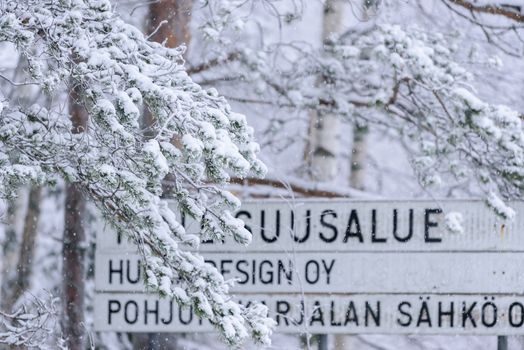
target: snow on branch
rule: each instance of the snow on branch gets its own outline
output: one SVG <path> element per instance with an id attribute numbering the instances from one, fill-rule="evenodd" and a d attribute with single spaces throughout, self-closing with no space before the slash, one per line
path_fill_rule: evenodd
<path id="1" fill-rule="evenodd" d="M 12 43 L 23 61 L 27 62 L 26 76 L 19 81 L 33 82 L 42 94 L 48 94 L 50 103 L 25 105 L 9 98 L 7 93 L 0 93 L 0 195 L 4 198 L 12 198 L 17 187 L 29 183 L 55 183 L 57 177 L 77 183 L 102 211 L 107 220 L 116 230 L 136 243 L 142 256 L 148 288 L 183 305 L 192 306 L 198 315 L 209 320 L 220 332 L 227 343 L 235 345 L 250 337 L 268 345 L 274 322 L 267 317 L 267 309 L 264 305 L 241 306 L 229 297 L 229 283 L 198 254 L 185 250 L 190 245 L 198 245 L 201 238 L 187 234 L 171 210 L 161 199 L 164 194 L 174 197 L 184 212 L 201 222 L 203 239 L 231 236 L 242 245 L 250 242 L 250 233 L 230 213 L 241 204 L 234 196 L 220 187 L 233 177 L 262 176 L 267 170 L 257 156 L 259 148 L 243 115 L 233 112 L 227 102 L 214 89 L 204 90 L 190 79 L 183 66 L 183 48 L 171 49 L 147 40 L 138 29 L 123 22 L 112 10 L 109 0 L 22 0 L 17 2 L 0 0 L 0 41 Z M 82 93 L 76 104 L 85 108 L 89 118 L 87 129 L 80 133 L 72 132 L 70 117 L 63 105 L 64 98 L 73 87 Z M 140 121 L 145 108 L 154 116 L 154 123 L 146 130 L 141 130 Z M 168 177 L 174 184 L 163 194 L 162 181 Z"/>
<path id="2" fill-rule="evenodd" d="M 41 349 L 66 349 L 65 345 L 62 338 L 56 336 L 59 334 L 59 316 L 58 299 L 51 297 L 44 299 L 32 297 L 30 301 L 20 307 L 12 313 L 0 312 L 1 325 L 0 326 L 0 344 L 19 347 Z"/>
<path id="3" fill-rule="evenodd" d="M 484 192 L 487 205 L 497 202 L 496 213 L 509 219 L 511 211 L 501 206 L 504 202 L 522 197 L 524 186 L 524 137 L 521 114 L 506 106 L 493 105 L 481 100 L 475 93 L 472 74 L 455 59 L 455 49 L 444 35 L 413 27 L 406 28 L 383 24 L 362 33 L 350 33 L 328 40 L 321 49 L 299 42 L 282 43 L 265 49 L 273 54 L 237 47 L 229 48 L 230 52 L 238 52 L 234 61 L 226 61 L 224 66 L 214 68 L 219 72 L 230 70 L 240 77 L 234 83 L 245 82 L 245 89 L 235 89 L 236 94 L 230 98 L 253 105 L 253 96 L 280 112 L 271 117 L 266 134 L 273 138 L 280 132 L 286 132 L 290 112 L 299 116 L 299 111 L 338 116 L 350 122 L 395 134 L 408 149 L 412 166 L 421 183 L 427 187 L 466 181 L 473 182 Z"/>

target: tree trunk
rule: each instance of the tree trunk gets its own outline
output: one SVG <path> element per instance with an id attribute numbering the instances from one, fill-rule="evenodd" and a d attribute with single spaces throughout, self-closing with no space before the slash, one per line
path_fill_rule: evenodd
<path id="1" fill-rule="evenodd" d="M 360 126 L 355 123 L 353 126 L 353 135 L 352 148 L 350 158 L 350 186 L 355 189 L 362 190 L 364 189 L 366 149 L 367 145 L 367 135 L 368 131 L 367 127 Z"/>
<path id="2" fill-rule="evenodd" d="M 191 37 L 190 28 L 189 24 L 191 19 L 191 13 L 193 5 L 193 0 L 161 0 L 156 2 L 151 3 L 149 7 L 149 18 L 146 23 L 147 29 L 148 34 L 155 33 L 149 38 L 153 41 L 164 43 L 166 47 L 174 48 L 184 43 L 189 44 Z"/>
<path id="3" fill-rule="evenodd" d="M 67 183 L 66 187 L 65 210 L 65 224 L 63 242 L 63 266 L 62 270 L 63 286 L 63 305 L 62 330 L 66 338 L 66 344 L 69 350 L 84 350 L 85 346 L 84 297 L 85 277 L 85 231 L 84 222 L 86 207 L 86 202 L 79 186 L 74 183 Z M 73 129 L 72 133 L 77 134 L 86 131 L 88 118 L 87 112 L 80 103 L 80 88 L 75 86 L 70 95 L 70 112 Z"/>
<path id="4" fill-rule="evenodd" d="M 190 25 L 193 0 L 160 0 L 149 5 L 149 15 L 146 21 L 146 33 L 150 35 L 150 40 L 162 43 L 167 47 L 175 48 L 183 44 L 189 45 L 191 38 Z M 172 335 L 165 334 L 161 338 L 158 333 L 135 333 L 133 336 L 133 348 L 136 350 L 169 350 L 176 349 L 176 338 Z M 146 107 L 144 112 L 143 123 L 144 133 L 146 137 L 155 137 L 151 129 L 155 122 L 154 117 Z M 177 144 L 177 139 L 172 141 Z"/>
<path id="5" fill-rule="evenodd" d="M 338 172 L 338 165 L 339 161 L 338 157 L 340 150 L 340 117 L 336 115 L 324 114 L 316 112 L 312 112 L 310 116 L 309 135 L 309 142 L 306 148 L 306 154 L 305 156 L 308 167 L 308 171 L 311 178 L 320 181 L 330 181 L 334 179 Z M 322 42 L 329 40 L 331 36 L 336 35 L 343 30 L 343 19 L 348 5 L 345 0 L 328 0 L 324 2 L 323 17 Z M 322 84 L 322 77 L 319 77 L 319 83 Z"/>
<path id="6" fill-rule="evenodd" d="M 150 40 L 161 43 L 164 43 L 166 47 L 174 48 L 184 44 L 189 45 L 191 38 L 190 27 L 191 15 L 193 4 L 193 0 L 160 0 L 149 5 L 149 15 L 145 24 L 146 35 L 150 35 Z M 146 136 L 155 136 L 150 134 L 149 129 L 154 123 L 154 118 L 148 110 L 145 110 L 143 125 L 146 130 Z"/>
<path id="7" fill-rule="evenodd" d="M 12 288 L 11 292 L 7 298 L 6 305 L 7 309 L 11 310 L 14 305 L 17 301 L 30 286 L 30 279 L 32 274 L 38 223 L 40 215 L 40 205 L 42 188 L 38 186 L 33 186 L 30 190 L 28 201 L 28 206 L 24 222 L 24 226 L 22 236 L 22 241 L 20 247 L 16 273 L 16 277 L 12 284 Z"/>
<path id="8" fill-rule="evenodd" d="M 310 178 L 319 181 L 331 181 L 335 179 L 339 169 L 340 139 L 341 122 L 340 116 L 329 114 L 321 114 L 317 112 L 312 112 L 310 116 L 309 135 L 309 143 L 306 150 L 306 160 Z M 348 9 L 349 3 L 344 0 L 326 0 L 324 4 L 323 13 L 322 42 L 324 43 L 344 30 L 344 19 L 347 19 Z M 327 335 L 319 335 L 319 349 L 323 346 L 328 347 L 328 344 L 335 344 L 336 349 L 343 349 L 345 336 L 336 336 L 333 342 L 328 340 Z M 319 77 L 319 84 L 323 83 L 322 77 Z"/>
<path id="9" fill-rule="evenodd" d="M 350 156 L 350 173 L 349 182 L 350 186 L 356 189 L 364 190 L 365 183 L 365 165 L 367 145 L 368 128 L 357 123 L 353 123 L 352 136 L 352 148 Z M 363 0 L 362 13 L 363 21 L 369 20 L 374 12 L 377 11 L 380 5 L 380 1 L 372 0 Z"/>
<path id="10" fill-rule="evenodd" d="M 84 338 L 85 327 L 84 322 L 84 262 L 84 251 L 85 235 L 84 224 L 85 200 L 79 187 L 75 184 L 66 184 L 65 225 L 63 247 L 63 288 L 64 290 L 63 331 L 67 339 L 67 345 L 70 350 L 83 350 L 85 341 Z"/>
<path id="11" fill-rule="evenodd" d="M 368 128 L 357 123 L 353 123 L 352 132 L 352 147 L 350 157 L 350 170 L 349 183 L 350 187 L 361 190 L 364 190 L 365 180 L 365 165 Z M 354 349 L 358 346 L 355 343 L 355 337 L 341 334 L 335 336 L 334 343 L 336 350 L 347 350 Z M 362 10 L 363 20 L 369 20 L 369 12 L 373 6 L 373 2 L 364 2 Z"/>
<path id="12" fill-rule="evenodd" d="M 0 298 L 0 302 L 2 310 L 11 311 L 10 298 L 12 291 L 12 285 L 10 282 L 13 280 L 17 262 L 17 253 L 19 246 L 19 241 L 22 228 L 20 227 L 21 217 L 23 214 L 24 200 L 23 191 L 19 189 L 17 197 L 9 202 L 7 212 L 7 221 L 5 231 L 5 236 L 2 245 L 2 298 Z"/>

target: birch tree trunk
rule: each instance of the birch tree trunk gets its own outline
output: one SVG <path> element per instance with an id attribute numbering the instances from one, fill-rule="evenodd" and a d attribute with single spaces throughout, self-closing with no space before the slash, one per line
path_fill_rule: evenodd
<path id="1" fill-rule="evenodd" d="M 42 189 L 40 186 L 32 186 L 19 192 L 20 196 L 10 204 L 8 214 L 8 221 L 9 220 L 4 242 L 4 255 L 2 260 L 4 272 L 4 280 L 2 280 L 2 295 L 1 302 L 3 310 L 12 311 L 13 307 L 26 290 L 29 289 L 33 268 L 33 264 L 38 223 L 40 215 L 40 205 Z M 10 93 L 15 93 L 20 104 L 28 106 L 34 103 L 34 101 L 40 97 L 35 90 L 28 86 Z M 24 71 L 28 69 L 27 61 L 19 59 L 15 72 L 15 77 L 17 77 Z M 23 220 L 22 215 L 26 215 Z"/>
<path id="2" fill-rule="evenodd" d="M 349 157 L 350 163 L 350 170 L 349 183 L 350 187 L 361 190 L 364 190 L 365 180 L 365 161 L 366 157 L 368 128 L 357 123 L 353 123 L 352 130 L 352 146 L 351 153 Z M 342 335 L 336 335 L 334 341 L 336 350 L 345 350 L 356 349 L 355 338 L 350 336 L 341 334 Z M 365 2 L 364 0 L 362 8 L 363 21 L 369 20 L 370 12 L 377 5 L 372 1 Z"/>
<path id="3" fill-rule="evenodd" d="M 17 263 L 17 253 L 20 243 L 20 236 L 23 229 L 20 224 L 22 221 L 23 210 L 25 205 L 25 197 L 23 194 L 24 190 L 18 190 L 18 196 L 8 203 L 6 224 L 5 231 L 5 236 L 2 243 L 2 283 L 1 287 L 2 293 L 0 300 L 2 310 L 10 311 L 11 306 L 10 297 L 12 293 L 12 287 L 11 282 L 13 279 Z"/>
<path id="4" fill-rule="evenodd" d="M 367 149 L 367 140 L 368 128 L 355 124 L 353 125 L 352 142 L 352 148 L 350 156 L 350 177 L 349 182 L 351 187 L 360 190 L 364 190 L 366 149 Z"/>
<path id="5" fill-rule="evenodd" d="M 363 190 L 365 185 L 365 165 L 367 146 L 368 128 L 357 123 L 353 123 L 352 134 L 352 148 L 350 156 L 350 172 L 349 183 L 352 188 Z M 369 20 L 375 11 L 377 11 L 380 5 L 380 1 L 374 0 L 364 0 L 363 2 L 362 11 L 363 21 Z"/>
<path id="6" fill-rule="evenodd" d="M 340 139 L 341 122 L 340 116 L 335 115 L 316 113 L 310 114 L 309 139 L 309 143 L 306 155 L 306 160 L 308 164 L 311 178 L 318 181 L 333 181 L 339 171 L 339 157 L 341 144 Z M 324 4 L 323 13 L 322 39 L 323 43 L 343 32 L 348 23 L 349 2 L 344 0 L 326 0 Z M 327 338 L 327 335 L 320 335 L 319 342 L 320 347 L 332 348 L 334 342 L 335 348 L 340 350 L 345 349 L 348 344 L 349 339 L 345 336 L 336 336 L 332 340 Z M 319 84 L 325 83 L 321 77 L 319 77 Z"/>
<path id="7" fill-rule="evenodd" d="M 38 186 L 34 186 L 30 189 L 22 236 L 22 240 L 20 246 L 17 263 L 16 276 L 11 285 L 12 290 L 6 298 L 6 308 L 11 311 L 12 308 L 17 301 L 30 286 L 30 281 L 33 269 L 33 262 L 35 251 L 35 247 L 37 232 L 37 228 L 40 215 L 40 207 L 42 188 Z"/>
<path id="8" fill-rule="evenodd" d="M 338 167 L 339 161 L 338 156 L 340 152 L 340 130 L 341 122 L 339 116 L 320 113 L 312 112 L 310 116 L 309 135 L 309 143 L 306 150 L 306 159 L 311 178 L 320 181 L 329 181 L 333 180 L 338 172 Z M 344 19 L 348 2 L 343 0 L 326 0 L 324 4 L 323 15 L 322 42 L 326 42 L 332 36 L 341 33 L 344 28 Z M 322 77 L 319 77 L 319 85 L 324 83 Z"/>
<path id="9" fill-rule="evenodd" d="M 65 222 L 62 251 L 63 259 L 62 275 L 63 281 L 63 301 L 62 330 L 66 339 L 66 344 L 69 350 L 84 350 L 85 346 L 84 297 L 85 281 L 85 223 L 86 201 L 80 187 L 73 183 L 66 183 L 65 212 Z M 70 94 L 69 110 L 71 117 L 73 134 L 81 133 L 87 130 L 88 115 L 83 107 L 79 102 L 81 92 L 79 87 L 74 87 Z"/>

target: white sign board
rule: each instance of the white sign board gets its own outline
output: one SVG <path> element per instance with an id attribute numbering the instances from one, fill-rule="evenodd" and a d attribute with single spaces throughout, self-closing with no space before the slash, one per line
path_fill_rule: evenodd
<path id="1" fill-rule="evenodd" d="M 520 317 L 524 317 L 524 310 L 519 308 L 524 298 L 524 202 L 512 203 L 518 217 L 512 222 L 504 222 L 480 201 L 386 201 L 304 200 L 293 202 L 282 200 L 263 200 L 244 203 L 235 216 L 243 219 L 253 235 L 253 243 L 247 248 L 232 242 L 203 242 L 199 249 L 207 261 L 215 266 L 226 278 L 238 281 L 232 291 L 239 301 L 265 300 L 274 316 L 284 318 L 284 305 L 288 305 L 293 318 L 313 316 L 317 310 L 324 310 L 335 318 L 345 317 L 347 310 L 334 311 L 332 305 L 342 305 L 351 301 L 364 305 L 378 302 L 382 320 L 373 327 L 363 328 L 362 324 L 338 326 L 337 321 L 319 321 L 309 325 L 279 323 L 279 331 L 290 332 L 349 333 L 353 332 L 390 333 L 436 333 L 507 334 L 518 333 Z M 152 323 L 147 315 L 162 317 L 149 309 L 157 303 L 171 303 L 145 294 L 139 257 L 132 245 L 109 231 L 97 237 L 95 287 L 97 291 L 96 316 L 99 329 L 130 331 L 210 331 L 208 323 L 192 321 L 186 324 L 182 321 Z M 422 308 L 433 314 L 454 305 L 453 317 L 462 317 L 462 300 L 479 306 L 495 304 L 497 322 L 489 327 L 482 324 L 483 311 L 470 311 L 475 322 L 463 327 L 424 325 L 425 320 L 417 326 L 403 326 L 394 320 L 404 316 L 407 301 L 414 308 Z M 447 214 L 456 212 L 462 215 L 463 234 L 451 233 L 446 228 Z M 197 222 L 181 217 L 187 231 L 199 234 Z M 306 296 L 301 317 L 297 307 Z"/>
<path id="2" fill-rule="evenodd" d="M 498 254 L 477 252 L 407 252 L 403 253 L 395 252 L 333 252 L 328 254 L 321 252 L 288 254 L 290 253 L 206 253 L 206 261 L 216 266 L 226 279 L 233 279 L 237 281 L 232 289 L 234 293 L 395 293 L 457 293 L 461 294 L 482 293 L 493 293 L 524 294 L 524 253 L 508 252 Z M 130 292 L 144 292 L 139 256 L 127 254 L 98 255 L 95 282 L 97 291 Z"/>
<path id="3" fill-rule="evenodd" d="M 474 250 L 479 251 L 524 250 L 524 219 L 524 215 L 517 215 L 513 222 L 505 222 L 498 218 L 481 200 L 403 201 L 355 201 L 335 199 L 325 199 L 313 200 L 302 199 L 294 203 L 283 200 L 260 200 L 243 202 L 241 210 L 236 212 L 235 216 L 242 219 L 253 234 L 253 240 L 248 248 L 233 242 L 202 242 L 199 251 L 241 252 L 278 251 L 402 251 Z M 134 251 L 133 245 L 126 242 L 125 238 L 119 239 L 115 234 L 99 234 L 97 238 L 97 252 Z M 447 213 L 460 213 L 463 219 L 464 233 L 452 235 L 445 228 L 445 218 Z M 189 233 L 199 233 L 198 223 L 188 217 L 180 218 Z M 517 213 L 524 213 L 524 202 L 515 202 L 511 204 Z"/>
<path id="4" fill-rule="evenodd" d="M 237 301 L 246 304 L 253 301 L 262 302 L 268 306 L 271 316 L 277 323 L 277 331 L 289 333 L 347 333 L 440 334 L 521 334 L 524 326 L 524 296 L 436 295 L 431 294 L 419 295 L 380 294 L 332 295 L 306 294 L 303 299 L 301 295 L 277 294 L 247 294 L 236 297 Z M 113 293 L 102 293 L 95 297 L 95 329 L 101 331 L 138 332 L 205 332 L 214 330 L 208 322 L 198 318 L 190 308 L 181 309 L 172 301 L 145 294 Z"/>

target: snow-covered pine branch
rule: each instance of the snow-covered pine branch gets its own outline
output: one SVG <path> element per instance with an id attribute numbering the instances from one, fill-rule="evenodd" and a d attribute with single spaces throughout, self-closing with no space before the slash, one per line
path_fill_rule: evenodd
<path id="1" fill-rule="evenodd" d="M 241 204 L 233 195 L 209 183 L 224 184 L 232 175 L 241 177 L 251 173 L 263 175 L 266 167 L 256 158 L 259 146 L 253 141 L 253 130 L 247 124 L 244 116 L 233 112 L 225 99 L 212 89 L 204 90 L 190 79 L 184 70 L 182 56 L 183 48 L 169 49 L 147 40 L 138 29 L 125 23 L 113 13 L 108 0 L 24 0 L 15 2 L 0 0 L 0 42 L 13 44 L 22 60 L 27 61 L 26 74 L 15 81 L 2 74 L 10 88 L 30 86 L 50 96 L 48 105 L 20 105 L 4 91 L 0 100 L 0 195 L 4 198 L 13 197 L 15 188 L 28 183 L 53 183 L 58 176 L 81 185 L 86 194 L 95 202 L 115 229 L 136 243 L 143 258 L 147 287 L 184 305 L 191 305 L 199 315 L 210 320 L 229 344 L 237 344 L 249 337 L 268 344 L 273 323 L 263 305 L 244 307 L 232 301 L 228 294 L 230 284 L 198 254 L 186 251 L 185 247 L 198 245 L 200 238 L 186 233 L 174 214 L 160 198 L 163 194 L 162 181 L 167 175 L 174 184 L 169 190 L 183 211 L 202 223 L 202 237 L 219 239 L 229 235 L 242 244 L 248 244 L 251 237 L 241 221 L 232 217 L 231 212 Z M 77 103 L 83 105 L 89 115 L 88 128 L 81 133 L 72 132 L 70 119 L 63 101 L 72 87 L 79 87 L 83 94 Z M 139 122 L 144 106 L 155 116 L 155 124 L 143 131 Z"/>
<path id="2" fill-rule="evenodd" d="M 298 110 L 337 115 L 344 119 L 393 134 L 406 146 L 415 172 L 423 186 L 438 185 L 443 182 L 473 180 L 484 193 L 488 205 L 504 218 L 513 217 L 513 211 L 505 202 L 522 197 L 524 185 L 524 136 L 520 114 L 508 107 L 489 104 L 478 98 L 473 87 L 473 75 L 456 60 L 456 52 L 446 36 L 438 33 L 429 33 L 420 28 L 382 24 L 360 32 L 349 32 L 326 42 L 321 49 L 299 42 L 279 43 L 256 50 L 232 46 L 228 55 L 231 59 L 206 71 L 207 76 L 220 75 L 227 71 L 235 71 L 234 83 L 245 83 L 246 89 L 236 89 L 237 95 L 230 96 L 235 100 L 249 104 L 273 106 L 279 113 L 269 124 L 270 135 L 274 135 L 285 128 L 289 114 L 299 115 Z M 322 81 L 321 88 L 314 85 L 318 78 Z"/>
<path id="3" fill-rule="evenodd" d="M 40 349 L 66 349 L 63 339 L 57 336 L 60 328 L 58 322 L 59 317 L 58 298 L 50 297 L 43 299 L 32 297 L 27 303 L 21 306 L 11 313 L 6 313 L 0 312 L 0 317 L 1 321 L 0 328 L 0 344 L 17 347 Z"/>

